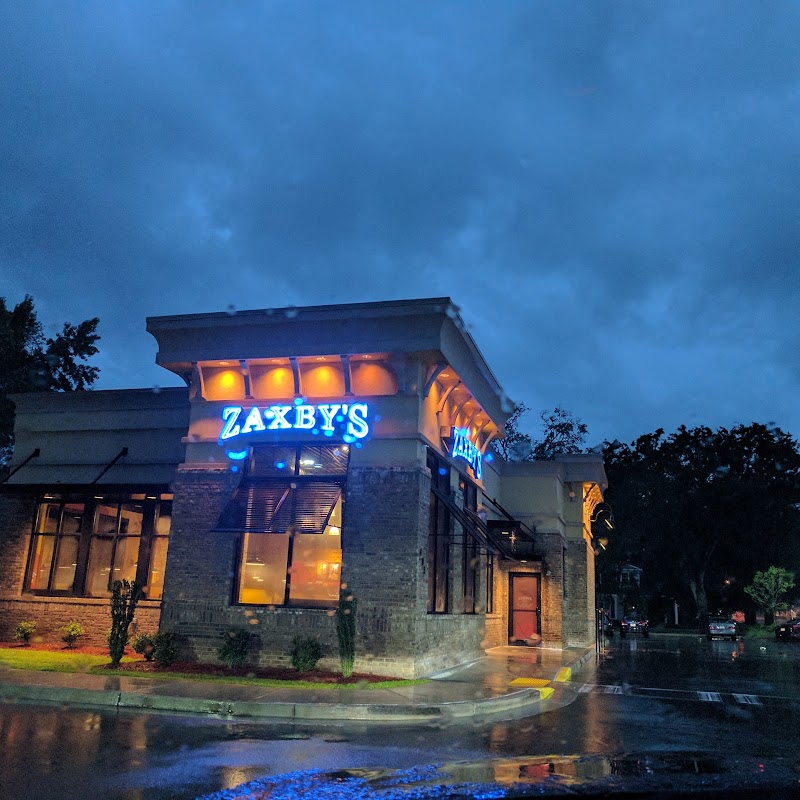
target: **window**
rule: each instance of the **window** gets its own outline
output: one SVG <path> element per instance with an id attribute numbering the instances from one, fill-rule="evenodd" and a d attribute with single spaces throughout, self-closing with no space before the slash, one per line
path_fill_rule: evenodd
<path id="1" fill-rule="evenodd" d="M 341 535 L 349 449 L 347 445 L 323 446 L 253 446 L 245 478 L 220 518 L 217 529 L 242 533 L 234 601 L 240 604 L 297 606 L 302 607 L 335 607 L 338 603 L 342 558 Z"/>
<path id="2" fill-rule="evenodd" d="M 31 591 L 53 594 L 66 594 L 72 592 L 77 564 L 77 558 L 85 507 L 83 502 L 74 498 L 51 497 L 39 504 L 34 529 L 27 583 L 27 588 Z"/>
<path id="3" fill-rule="evenodd" d="M 453 529 L 450 511 L 440 498 L 432 491 L 430 497 L 428 549 L 428 613 L 448 613 L 450 609 L 449 597 L 451 564 L 450 553 Z M 429 450 L 427 461 L 431 474 L 432 486 L 448 494 L 450 490 L 450 466 Z"/>
<path id="4" fill-rule="evenodd" d="M 463 530 L 462 537 L 462 576 L 463 598 L 463 610 L 467 615 L 476 613 L 477 585 L 480 562 L 478 542 L 475 536 L 470 534 L 467 530 Z M 467 511 L 477 515 L 477 486 L 461 475 L 459 486 L 463 499 L 463 508 Z"/>
<path id="5" fill-rule="evenodd" d="M 494 588 L 495 566 L 495 554 L 489 553 L 487 557 L 485 577 L 486 579 L 486 613 L 491 614 L 495 613 L 494 602 Z"/>
<path id="6" fill-rule="evenodd" d="M 124 579 L 140 583 L 147 599 L 160 599 L 163 591 L 163 580 L 171 518 L 171 495 L 141 494 L 118 495 L 47 495 L 39 502 L 33 530 L 25 589 L 36 594 L 99 597 L 109 597 L 113 581 Z"/>

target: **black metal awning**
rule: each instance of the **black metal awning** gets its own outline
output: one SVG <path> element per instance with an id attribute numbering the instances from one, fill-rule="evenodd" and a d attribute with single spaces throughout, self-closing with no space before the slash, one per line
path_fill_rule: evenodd
<path id="1" fill-rule="evenodd" d="M 487 552 L 497 554 L 511 560 L 527 559 L 532 557 L 527 553 L 518 553 L 515 541 L 505 537 L 498 531 L 492 530 L 476 512 L 458 506 L 452 497 L 445 491 L 432 485 L 431 491 L 448 509 L 462 527 L 466 535 L 471 537 Z M 523 533 L 524 538 L 529 540 L 532 546 L 533 537 Z"/>
<path id="2" fill-rule="evenodd" d="M 342 485 L 336 482 L 320 480 L 270 480 L 251 478 L 242 482 L 223 511 L 214 530 L 272 533 L 282 533 L 289 532 L 322 534 L 342 493 Z"/>

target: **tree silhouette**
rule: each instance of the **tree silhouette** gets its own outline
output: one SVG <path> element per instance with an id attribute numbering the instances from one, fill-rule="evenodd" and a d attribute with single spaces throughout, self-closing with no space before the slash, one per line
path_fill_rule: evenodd
<path id="1" fill-rule="evenodd" d="M 13 308 L 8 307 L 4 298 L 0 298 L 0 467 L 10 459 L 13 442 L 14 406 L 8 394 L 24 392 L 84 390 L 90 387 L 98 377 L 99 368 L 80 363 L 98 352 L 95 342 L 100 338 L 96 331 L 99 320 L 95 318 L 73 325 L 65 323 L 61 332 L 50 338 L 46 338 L 36 315 L 32 297 L 27 296 Z"/>

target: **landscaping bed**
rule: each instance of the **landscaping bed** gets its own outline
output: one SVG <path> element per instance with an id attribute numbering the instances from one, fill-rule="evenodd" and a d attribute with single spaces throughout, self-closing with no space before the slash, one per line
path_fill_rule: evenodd
<path id="1" fill-rule="evenodd" d="M 356 673 L 347 678 L 337 673 L 317 669 L 301 672 L 291 667 L 242 666 L 230 668 L 224 665 L 182 661 L 165 666 L 146 660 L 128 648 L 121 664 L 115 668 L 111 665 L 107 647 L 82 645 L 70 648 L 58 643 L 32 643 L 26 647 L 18 643 L 0 643 L 0 665 L 8 668 L 66 672 L 83 672 L 121 674 L 145 677 L 155 677 L 238 682 L 263 681 L 294 686 L 368 686 L 381 687 L 416 684 L 424 681 Z"/>
<path id="2" fill-rule="evenodd" d="M 177 661 L 169 666 L 163 666 L 143 660 L 137 660 L 123 664 L 124 672 L 134 672 L 138 674 L 177 674 L 188 677 L 245 678 L 280 681 L 300 681 L 320 684 L 337 685 L 366 684 L 402 681 L 404 679 L 356 673 L 347 678 L 337 673 L 317 669 L 300 672 L 291 667 L 244 666 L 238 667 L 229 667 L 222 665 L 183 661 Z M 110 664 L 93 670 L 112 669 Z"/>
<path id="3" fill-rule="evenodd" d="M 68 654 L 92 655 L 97 656 L 104 656 L 108 657 L 109 653 L 108 646 L 99 645 L 95 646 L 83 645 L 76 645 L 71 648 L 60 642 L 56 643 L 35 642 L 25 645 L 17 641 L 11 642 L 0 642 L 0 649 L 8 649 L 24 651 L 35 651 L 58 652 Z M 126 654 L 135 658 L 139 658 L 130 648 L 126 648 Z"/>

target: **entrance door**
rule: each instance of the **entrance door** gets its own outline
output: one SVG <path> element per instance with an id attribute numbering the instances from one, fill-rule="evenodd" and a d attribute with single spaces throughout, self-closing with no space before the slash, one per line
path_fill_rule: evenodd
<path id="1" fill-rule="evenodd" d="M 540 586 L 541 578 L 540 574 L 512 574 L 508 577 L 510 581 L 509 594 L 509 641 L 527 640 L 540 635 Z"/>

